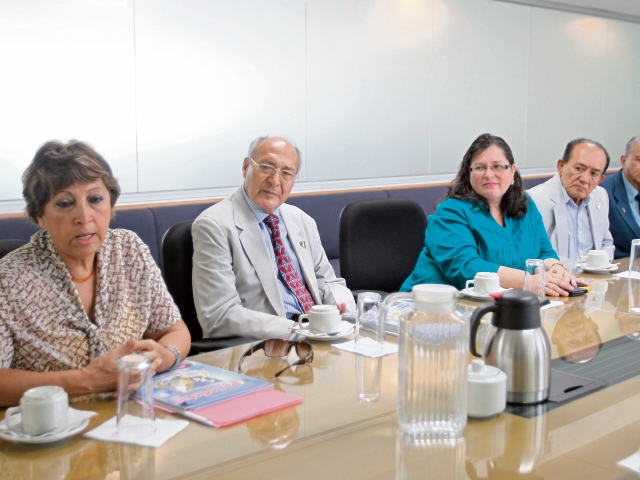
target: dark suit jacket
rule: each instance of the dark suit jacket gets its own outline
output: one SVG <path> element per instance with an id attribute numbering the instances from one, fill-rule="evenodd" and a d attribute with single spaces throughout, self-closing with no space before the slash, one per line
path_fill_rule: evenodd
<path id="1" fill-rule="evenodd" d="M 604 181 L 600 184 L 608 193 L 609 197 L 609 220 L 610 224 L 609 229 L 614 241 L 615 249 L 615 258 L 629 257 L 630 253 L 631 240 L 640 238 L 640 226 L 635 222 L 628 199 L 627 194 L 622 176 L 624 174 L 622 168 L 616 173 L 606 177 Z"/>

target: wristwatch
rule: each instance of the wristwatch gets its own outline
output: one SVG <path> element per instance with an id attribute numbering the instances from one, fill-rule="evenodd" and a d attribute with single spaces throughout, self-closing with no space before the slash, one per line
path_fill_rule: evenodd
<path id="1" fill-rule="evenodd" d="M 169 345 L 164 345 L 164 347 L 173 353 L 175 357 L 175 362 L 169 368 L 173 367 L 180 362 L 181 358 L 181 353 L 179 349 L 176 346 L 168 344 Z"/>

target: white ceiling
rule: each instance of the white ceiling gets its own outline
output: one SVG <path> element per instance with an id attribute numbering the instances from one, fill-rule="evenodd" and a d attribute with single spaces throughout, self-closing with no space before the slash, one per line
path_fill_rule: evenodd
<path id="1" fill-rule="evenodd" d="M 540 6 L 544 7 L 602 16 L 636 22 L 640 23 L 640 0 L 500 0 L 517 3 Z"/>

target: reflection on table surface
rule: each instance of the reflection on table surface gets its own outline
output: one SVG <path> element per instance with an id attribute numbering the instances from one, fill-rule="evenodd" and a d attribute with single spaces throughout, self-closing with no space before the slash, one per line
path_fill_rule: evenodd
<path id="1" fill-rule="evenodd" d="M 186 478 L 265 478 L 294 479 L 339 478 L 403 479 L 436 478 L 486 479 L 491 478 L 638 478 L 633 474 L 615 465 L 640 447 L 640 377 L 635 377 L 599 391 L 531 419 L 505 413 L 487 420 L 469 420 L 463 438 L 451 440 L 408 439 L 399 432 L 395 417 L 397 382 L 397 355 L 387 356 L 371 365 L 358 364 L 354 355 L 331 348 L 330 344 L 314 343 L 315 357 L 312 365 L 297 366 L 275 380 L 273 375 L 285 365 L 286 359 L 269 359 L 261 351 L 244 360 L 243 372 L 274 382 L 275 388 L 304 397 L 302 404 L 220 430 L 193 423 L 162 447 L 154 449 L 89 441 L 79 436 L 57 444 L 37 446 L 0 441 L 0 475 L 2 479 L 155 479 Z M 543 311 L 543 323 L 551 341 L 554 356 L 585 364 L 598 356 L 601 343 L 620 338 L 636 339 L 640 330 L 640 314 L 628 310 L 640 305 L 640 282 L 606 275 L 584 275 L 592 284 L 587 296 L 565 299 L 562 305 Z M 195 360 L 235 371 L 246 345 L 201 355 Z M 115 401 L 75 402 L 74 407 L 98 412 L 88 427 L 93 428 L 115 415 Z M 362 395 L 379 386 L 379 397 L 370 402 Z M 460 308 L 472 310 L 480 303 L 461 299 Z M 158 413 L 160 417 L 172 418 L 170 414 Z"/>

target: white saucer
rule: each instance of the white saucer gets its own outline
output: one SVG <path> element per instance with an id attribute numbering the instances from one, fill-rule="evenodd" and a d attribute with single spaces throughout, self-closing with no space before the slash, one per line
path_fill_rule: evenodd
<path id="1" fill-rule="evenodd" d="M 351 334 L 354 328 L 354 325 L 346 321 L 341 321 L 339 325 L 340 330 L 336 333 L 331 334 L 323 333 L 318 333 L 312 332 L 307 329 L 298 329 L 295 331 L 308 339 L 318 341 L 331 341 L 343 338 L 348 335 Z"/>
<path id="2" fill-rule="evenodd" d="M 575 265 L 576 267 L 581 269 L 587 273 L 609 273 L 617 271 L 619 263 L 609 265 L 605 267 L 590 267 L 586 264 L 581 262 Z"/>
<path id="3" fill-rule="evenodd" d="M 32 444 L 42 444 L 56 442 L 73 436 L 85 429 L 89 423 L 89 417 L 96 415 L 96 412 L 82 411 L 69 408 L 69 413 L 71 425 L 63 431 L 56 431 L 34 436 L 23 433 L 16 432 L 8 430 L 5 420 L 0 422 L 0 438 L 10 441 Z"/>
<path id="4" fill-rule="evenodd" d="M 475 292 L 473 288 L 466 288 L 460 291 L 459 296 L 467 296 L 473 298 L 477 300 L 481 300 L 485 301 L 494 300 L 489 294 L 480 294 Z M 501 286 L 500 293 L 511 289 L 502 288 Z"/>
<path id="5" fill-rule="evenodd" d="M 10 441 L 33 444 L 40 444 L 56 442 L 73 436 L 85 429 L 89 423 L 89 419 L 87 417 L 79 424 L 74 425 L 61 432 L 41 435 L 37 436 L 33 436 L 25 434 L 15 433 L 5 429 L 0 429 L 0 438 Z"/>

